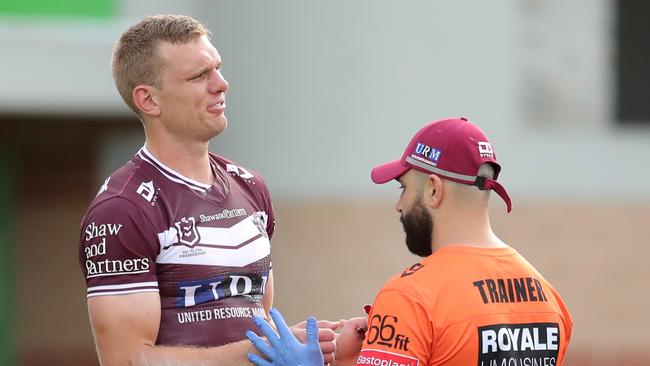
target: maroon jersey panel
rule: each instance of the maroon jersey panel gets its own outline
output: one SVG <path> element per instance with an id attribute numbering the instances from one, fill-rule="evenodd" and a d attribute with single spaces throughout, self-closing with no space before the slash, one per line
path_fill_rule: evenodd
<path id="1" fill-rule="evenodd" d="M 100 295 L 122 294 L 139 292 L 158 291 L 155 259 L 158 253 L 157 236 L 154 228 L 150 222 L 136 205 L 124 198 L 115 196 L 98 204 L 84 223 L 81 235 L 80 262 L 86 277 L 88 297 Z"/>
<path id="2" fill-rule="evenodd" d="M 108 178 L 91 204 L 82 222 L 79 256 L 83 273 L 86 278 L 88 297 L 154 291 L 160 292 L 162 314 L 157 343 L 164 345 L 214 346 L 244 339 L 246 330 L 254 328 L 251 316 L 264 314 L 262 299 L 271 268 L 270 239 L 273 233 L 275 221 L 267 186 L 259 175 L 214 154 L 209 154 L 216 183 L 207 185 L 187 178 L 167 167 L 142 148 L 134 158 Z"/>

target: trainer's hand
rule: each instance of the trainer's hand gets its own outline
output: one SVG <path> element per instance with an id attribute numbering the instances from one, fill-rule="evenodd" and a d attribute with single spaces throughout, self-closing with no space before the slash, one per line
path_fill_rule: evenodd
<path id="1" fill-rule="evenodd" d="M 340 322 L 335 322 L 324 320 L 317 321 L 318 333 L 318 337 L 320 348 L 323 354 L 325 364 L 332 363 L 334 360 L 334 354 L 336 350 L 336 343 L 337 335 L 335 331 L 341 327 Z M 300 342 L 305 343 L 307 339 L 306 334 L 306 322 L 304 321 L 291 327 L 291 330 L 294 335 Z"/>
<path id="2" fill-rule="evenodd" d="M 361 349 L 367 328 L 367 317 L 364 316 L 340 321 L 343 327 L 340 334 L 338 336 L 337 341 L 335 358 L 338 364 L 343 365 L 347 365 L 351 364 L 356 365 L 356 360 Z"/>
<path id="3" fill-rule="evenodd" d="M 255 316 L 253 320 L 260 329 L 269 342 L 268 344 L 254 333 L 250 330 L 246 334 L 249 339 L 257 350 L 267 358 L 265 359 L 255 354 L 249 354 L 247 359 L 257 366 L 322 366 L 324 363 L 323 355 L 319 346 L 318 332 L 318 325 L 316 319 L 312 317 L 308 318 L 306 322 L 306 335 L 307 343 L 303 344 L 297 340 L 287 325 L 282 316 L 276 309 L 271 309 L 270 314 L 277 328 L 278 333 L 276 333 L 267 321 L 259 317 Z"/>

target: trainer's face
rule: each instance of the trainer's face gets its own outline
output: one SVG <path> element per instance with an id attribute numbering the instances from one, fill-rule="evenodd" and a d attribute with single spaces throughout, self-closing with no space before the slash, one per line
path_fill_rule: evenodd
<path id="1" fill-rule="evenodd" d="M 406 244 L 408 249 L 414 254 L 423 257 L 433 254 L 431 245 L 433 226 L 433 221 L 432 217 L 423 204 L 422 183 L 416 176 L 417 172 L 413 170 L 409 170 L 398 179 L 401 185 L 402 192 L 396 205 L 396 209 L 400 214 L 400 220 L 403 226 L 406 236 Z"/>
<path id="2" fill-rule="evenodd" d="M 179 45 L 163 42 L 159 45 L 159 54 L 164 61 L 162 72 L 162 88 L 156 91 L 161 110 L 160 119 L 168 131 L 180 139 L 206 141 L 219 134 L 226 128 L 227 122 L 225 114 L 225 96 L 229 85 L 221 73 L 221 59 L 219 53 L 206 37 L 202 36 L 185 44 Z"/>

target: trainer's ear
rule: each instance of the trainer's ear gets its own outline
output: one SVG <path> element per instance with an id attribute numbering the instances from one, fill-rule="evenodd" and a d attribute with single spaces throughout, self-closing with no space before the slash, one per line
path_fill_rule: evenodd
<path id="1" fill-rule="evenodd" d="M 429 174 L 425 183 L 423 191 L 423 198 L 425 205 L 432 209 L 436 209 L 440 204 L 443 198 L 444 190 L 442 179 L 438 176 L 434 174 Z"/>
<path id="2" fill-rule="evenodd" d="M 133 89 L 132 96 L 133 101 L 136 107 L 141 110 L 143 114 L 149 115 L 157 118 L 160 114 L 160 106 L 158 102 L 156 93 L 157 89 L 155 87 L 148 85 L 138 85 Z"/>

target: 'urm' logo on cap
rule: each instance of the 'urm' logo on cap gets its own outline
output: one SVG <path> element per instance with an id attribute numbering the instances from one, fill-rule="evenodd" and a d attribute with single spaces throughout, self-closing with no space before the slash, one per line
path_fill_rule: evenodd
<path id="1" fill-rule="evenodd" d="M 438 150 L 425 144 L 419 143 L 418 142 L 415 151 L 415 153 L 426 158 L 431 161 L 435 162 L 439 162 L 438 161 L 442 152 L 441 150 Z"/>

